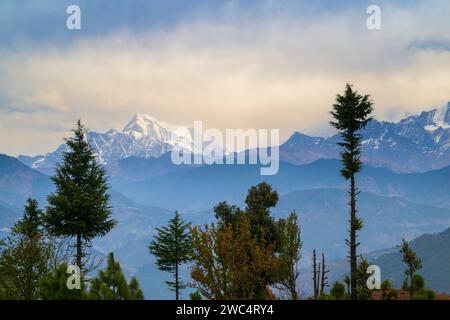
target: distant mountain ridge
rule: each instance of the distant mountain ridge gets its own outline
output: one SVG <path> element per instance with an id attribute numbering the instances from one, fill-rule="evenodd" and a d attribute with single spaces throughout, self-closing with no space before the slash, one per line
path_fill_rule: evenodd
<path id="1" fill-rule="evenodd" d="M 422 172 L 441 168 L 450 165 L 450 101 L 446 106 L 428 111 L 423 112 L 418 115 L 410 116 L 398 122 L 389 122 L 372 120 L 362 132 L 363 138 L 363 149 L 362 158 L 365 163 L 373 166 L 389 168 L 397 172 Z M 328 159 L 335 159 L 339 157 L 339 148 L 336 144 L 340 139 L 337 134 L 329 138 L 313 137 L 296 132 L 280 148 L 280 156 L 282 160 L 296 164 L 305 164 L 321 158 Z"/>
<path id="2" fill-rule="evenodd" d="M 162 289 L 166 275 L 158 273 L 146 249 L 156 227 L 166 223 L 175 209 L 179 209 L 186 219 L 196 225 L 214 221 L 212 206 L 223 200 L 242 206 L 248 187 L 262 181 L 257 165 L 185 167 L 175 171 L 159 172 L 160 166 L 167 160 L 162 157 L 157 159 L 124 158 L 117 177 L 110 178 L 111 187 L 110 194 L 115 218 L 119 222 L 116 228 L 104 238 L 97 239 L 94 244 L 94 250 L 104 253 L 114 250 L 127 272 L 137 274 L 147 294 L 156 298 L 166 297 L 166 291 Z M 403 237 L 410 239 L 420 234 L 435 232 L 450 226 L 450 183 L 450 167 L 425 173 L 403 174 L 395 173 L 387 169 L 365 166 L 358 178 L 362 191 L 358 204 L 360 214 L 366 227 L 361 233 L 361 250 L 365 252 L 393 246 Z M 294 209 L 298 212 L 304 246 L 302 263 L 309 265 L 312 248 L 325 252 L 330 260 L 344 256 L 346 252 L 345 241 L 347 226 L 347 197 L 344 180 L 339 174 L 340 160 L 321 160 L 305 165 L 298 165 L 282 162 L 279 174 L 269 178 L 268 182 L 280 193 L 280 202 L 273 211 L 274 217 L 285 217 Z M 55 189 L 48 176 L 28 167 L 13 157 L 0 155 L 0 237 L 5 236 L 14 221 L 21 216 L 26 197 L 38 198 L 41 206 L 45 207 L 45 197 Z M 142 168 L 137 171 L 150 169 L 148 175 L 137 181 L 138 174 L 132 174 L 135 168 Z M 333 265 L 332 272 L 344 270 Z M 194 208 L 208 208 L 201 211 Z"/>
<path id="3" fill-rule="evenodd" d="M 192 141 L 193 129 L 187 127 L 171 125 L 144 114 L 136 114 L 132 118 L 125 126 L 122 131 L 112 129 L 104 133 L 98 133 L 94 131 L 89 131 L 87 137 L 100 163 L 107 164 L 129 157 L 138 157 L 143 158 L 158 157 L 170 151 L 176 146 L 189 150 L 193 153 L 198 153 Z M 36 169 L 54 168 L 61 159 L 62 153 L 67 150 L 64 143 L 54 151 L 43 156 L 39 156 L 31 157 L 22 155 L 17 158 L 29 166 Z"/>
<path id="4" fill-rule="evenodd" d="M 139 180 L 118 176 L 111 177 L 110 182 L 113 188 L 135 201 L 142 204 L 153 205 L 169 209 L 175 209 L 191 211 L 205 210 L 224 200 L 241 205 L 247 190 L 250 186 L 264 181 L 269 183 L 278 191 L 283 194 L 298 190 L 325 188 L 346 189 L 348 184 L 340 174 L 341 164 L 339 160 L 331 159 L 321 159 L 308 164 L 296 165 L 281 161 L 278 174 L 271 176 L 260 176 L 258 165 L 236 165 L 232 166 L 218 165 L 211 165 L 194 168 L 190 167 L 151 177 L 144 177 Z M 380 168 L 364 165 L 362 170 L 357 177 L 359 188 L 363 191 L 389 197 L 400 197 L 410 201 L 437 206 L 450 209 L 450 166 L 444 168 L 423 173 L 397 173 L 385 168 Z"/>
<path id="5" fill-rule="evenodd" d="M 423 112 L 417 115 L 410 116 L 398 122 L 389 122 L 374 120 L 370 122 L 366 129 L 362 131 L 363 137 L 363 158 L 364 162 L 373 166 L 389 168 L 397 172 L 422 172 L 440 168 L 450 165 L 450 101 L 446 106 Z M 88 138 L 100 162 L 108 165 L 128 157 L 149 158 L 158 158 L 169 152 L 176 146 L 180 146 L 189 150 L 194 153 L 199 153 L 193 143 L 193 128 L 172 125 L 144 114 L 136 114 L 125 126 L 121 131 L 112 129 L 104 133 L 98 133 L 92 130 L 88 134 Z M 339 148 L 336 144 L 340 139 L 337 134 L 329 138 L 315 137 L 296 132 L 284 143 L 280 147 L 280 160 L 296 164 L 306 164 L 322 158 L 327 159 L 335 159 L 339 157 Z M 46 173 L 51 173 L 57 162 L 61 160 L 61 155 L 66 149 L 65 145 L 61 145 L 56 150 L 45 155 L 31 157 L 24 155 L 18 156 L 19 160 L 31 167 Z"/>

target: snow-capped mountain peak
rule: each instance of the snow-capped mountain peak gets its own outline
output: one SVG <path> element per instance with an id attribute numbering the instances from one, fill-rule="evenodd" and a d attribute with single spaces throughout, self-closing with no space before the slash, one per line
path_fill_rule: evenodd
<path id="1" fill-rule="evenodd" d="M 449 104 L 446 106 L 436 109 L 432 110 L 430 113 L 430 123 L 425 126 L 424 128 L 428 131 L 433 132 L 440 128 L 445 129 L 449 129 L 450 127 L 450 101 Z"/>
<path id="2" fill-rule="evenodd" d="M 111 129 L 103 133 L 89 131 L 87 137 L 98 159 L 101 163 L 106 164 L 116 160 L 123 159 L 132 156 L 145 158 L 154 157 L 158 157 L 170 151 L 177 145 L 194 153 L 200 152 L 194 148 L 193 139 L 193 129 L 188 127 L 172 125 L 154 118 L 145 114 L 135 114 L 125 126 L 122 131 Z M 61 158 L 62 153 L 66 150 L 65 145 L 61 145 L 56 151 L 37 158 L 32 161 L 31 166 L 35 168 L 53 168 Z"/>
<path id="3" fill-rule="evenodd" d="M 444 107 L 423 112 L 417 115 L 410 116 L 398 122 L 371 121 L 363 132 L 363 161 L 371 165 L 387 167 L 399 172 L 408 172 L 423 171 L 440 168 L 450 165 L 450 103 Z M 125 126 L 122 131 L 112 129 L 104 133 L 88 132 L 88 139 L 98 158 L 102 163 L 106 164 L 132 156 L 142 158 L 159 157 L 177 147 L 181 147 L 195 154 L 200 153 L 193 142 L 194 129 L 190 127 L 176 126 L 160 121 L 148 115 L 142 114 L 135 114 Z M 303 134 L 297 133 L 279 148 L 281 160 L 299 164 L 309 163 L 321 158 L 339 158 L 339 147 L 336 143 L 340 141 L 340 137 L 336 135 L 329 138 L 311 137 Z M 66 149 L 66 145 L 61 145 L 57 150 L 44 156 L 31 157 L 21 156 L 21 161 L 34 168 L 53 168 L 61 159 L 61 155 Z"/>
<path id="4" fill-rule="evenodd" d="M 159 140 L 164 139 L 168 137 L 172 131 L 176 130 L 177 126 L 170 125 L 164 122 L 161 122 L 154 118 L 148 115 L 144 114 L 135 114 L 122 130 L 123 133 L 127 133 L 137 139 L 150 136 L 154 138 Z"/>

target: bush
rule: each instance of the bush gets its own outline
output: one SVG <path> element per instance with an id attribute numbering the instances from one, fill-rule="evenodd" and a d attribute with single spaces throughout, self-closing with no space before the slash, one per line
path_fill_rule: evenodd
<path id="1" fill-rule="evenodd" d="M 194 291 L 196 292 L 190 293 L 190 295 L 189 295 L 191 300 L 202 300 L 202 296 L 200 292 L 198 291 Z"/>
<path id="2" fill-rule="evenodd" d="M 385 300 L 397 300 L 398 296 L 398 294 L 396 290 L 395 289 L 391 289 L 386 293 L 385 298 Z"/>
<path id="3" fill-rule="evenodd" d="M 412 282 L 412 286 L 414 291 L 420 291 L 420 290 L 425 288 L 425 282 L 424 277 L 419 274 L 414 274 L 413 277 Z"/>
<path id="4" fill-rule="evenodd" d="M 322 294 L 318 296 L 317 299 L 318 300 L 335 300 L 336 298 L 334 296 L 326 294 Z"/>
<path id="5" fill-rule="evenodd" d="M 382 299 L 384 300 L 386 299 L 386 295 L 388 291 L 392 289 L 392 285 L 390 280 L 384 280 L 381 284 L 382 295 Z"/>
<path id="6" fill-rule="evenodd" d="M 414 296 L 414 299 L 417 300 L 434 300 L 435 298 L 435 292 L 430 289 L 421 288 Z"/>
<path id="7" fill-rule="evenodd" d="M 334 283 L 330 292 L 331 296 L 333 296 L 336 300 L 340 300 L 344 298 L 345 298 L 345 286 L 341 283 L 338 281 L 334 282 Z"/>

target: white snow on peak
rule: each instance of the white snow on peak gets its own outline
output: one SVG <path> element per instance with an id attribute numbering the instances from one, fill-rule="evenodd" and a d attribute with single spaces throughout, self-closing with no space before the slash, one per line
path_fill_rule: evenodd
<path id="1" fill-rule="evenodd" d="M 446 122 L 446 118 L 447 112 L 450 112 L 450 110 L 449 106 L 445 106 L 440 108 L 433 110 L 433 115 L 431 119 L 431 124 L 425 126 L 424 129 L 430 132 L 433 132 L 440 128 L 446 129 L 450 129 L 450 123 Z"/>
<path id="2" fill-rule="evenodd" d="M 189 127 L 169 124 L 166 122 L 160 121 L 155 118 L 150 116 L 146 114 L 135 114 L 132 118 L 126 125 L 122 131 L 122 133 L 127 133 L 133 135 L 136 139 L 143 138 L 149 136 L 152 138 L 157 138 L 161 140 L 166 140 L 167 136 L 167 133 L 173 133 L 178 136 L 191 137 L 191 133 L 192 129 Z"/>

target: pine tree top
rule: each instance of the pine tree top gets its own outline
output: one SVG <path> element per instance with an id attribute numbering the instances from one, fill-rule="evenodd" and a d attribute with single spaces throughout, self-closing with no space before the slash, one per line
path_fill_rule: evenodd
<path id="1" fill-rule="evenodd" d="M 42 222 L 42 217 L 43 211 L 39 209 L 37 201 L 28 197 L 24 210 L 24 213 L 22 218 L 13 225 L 12 229 L 13 233 L 20 234 L 25 236 L 29 238 L 33 238 L 43 233 Z"/>

